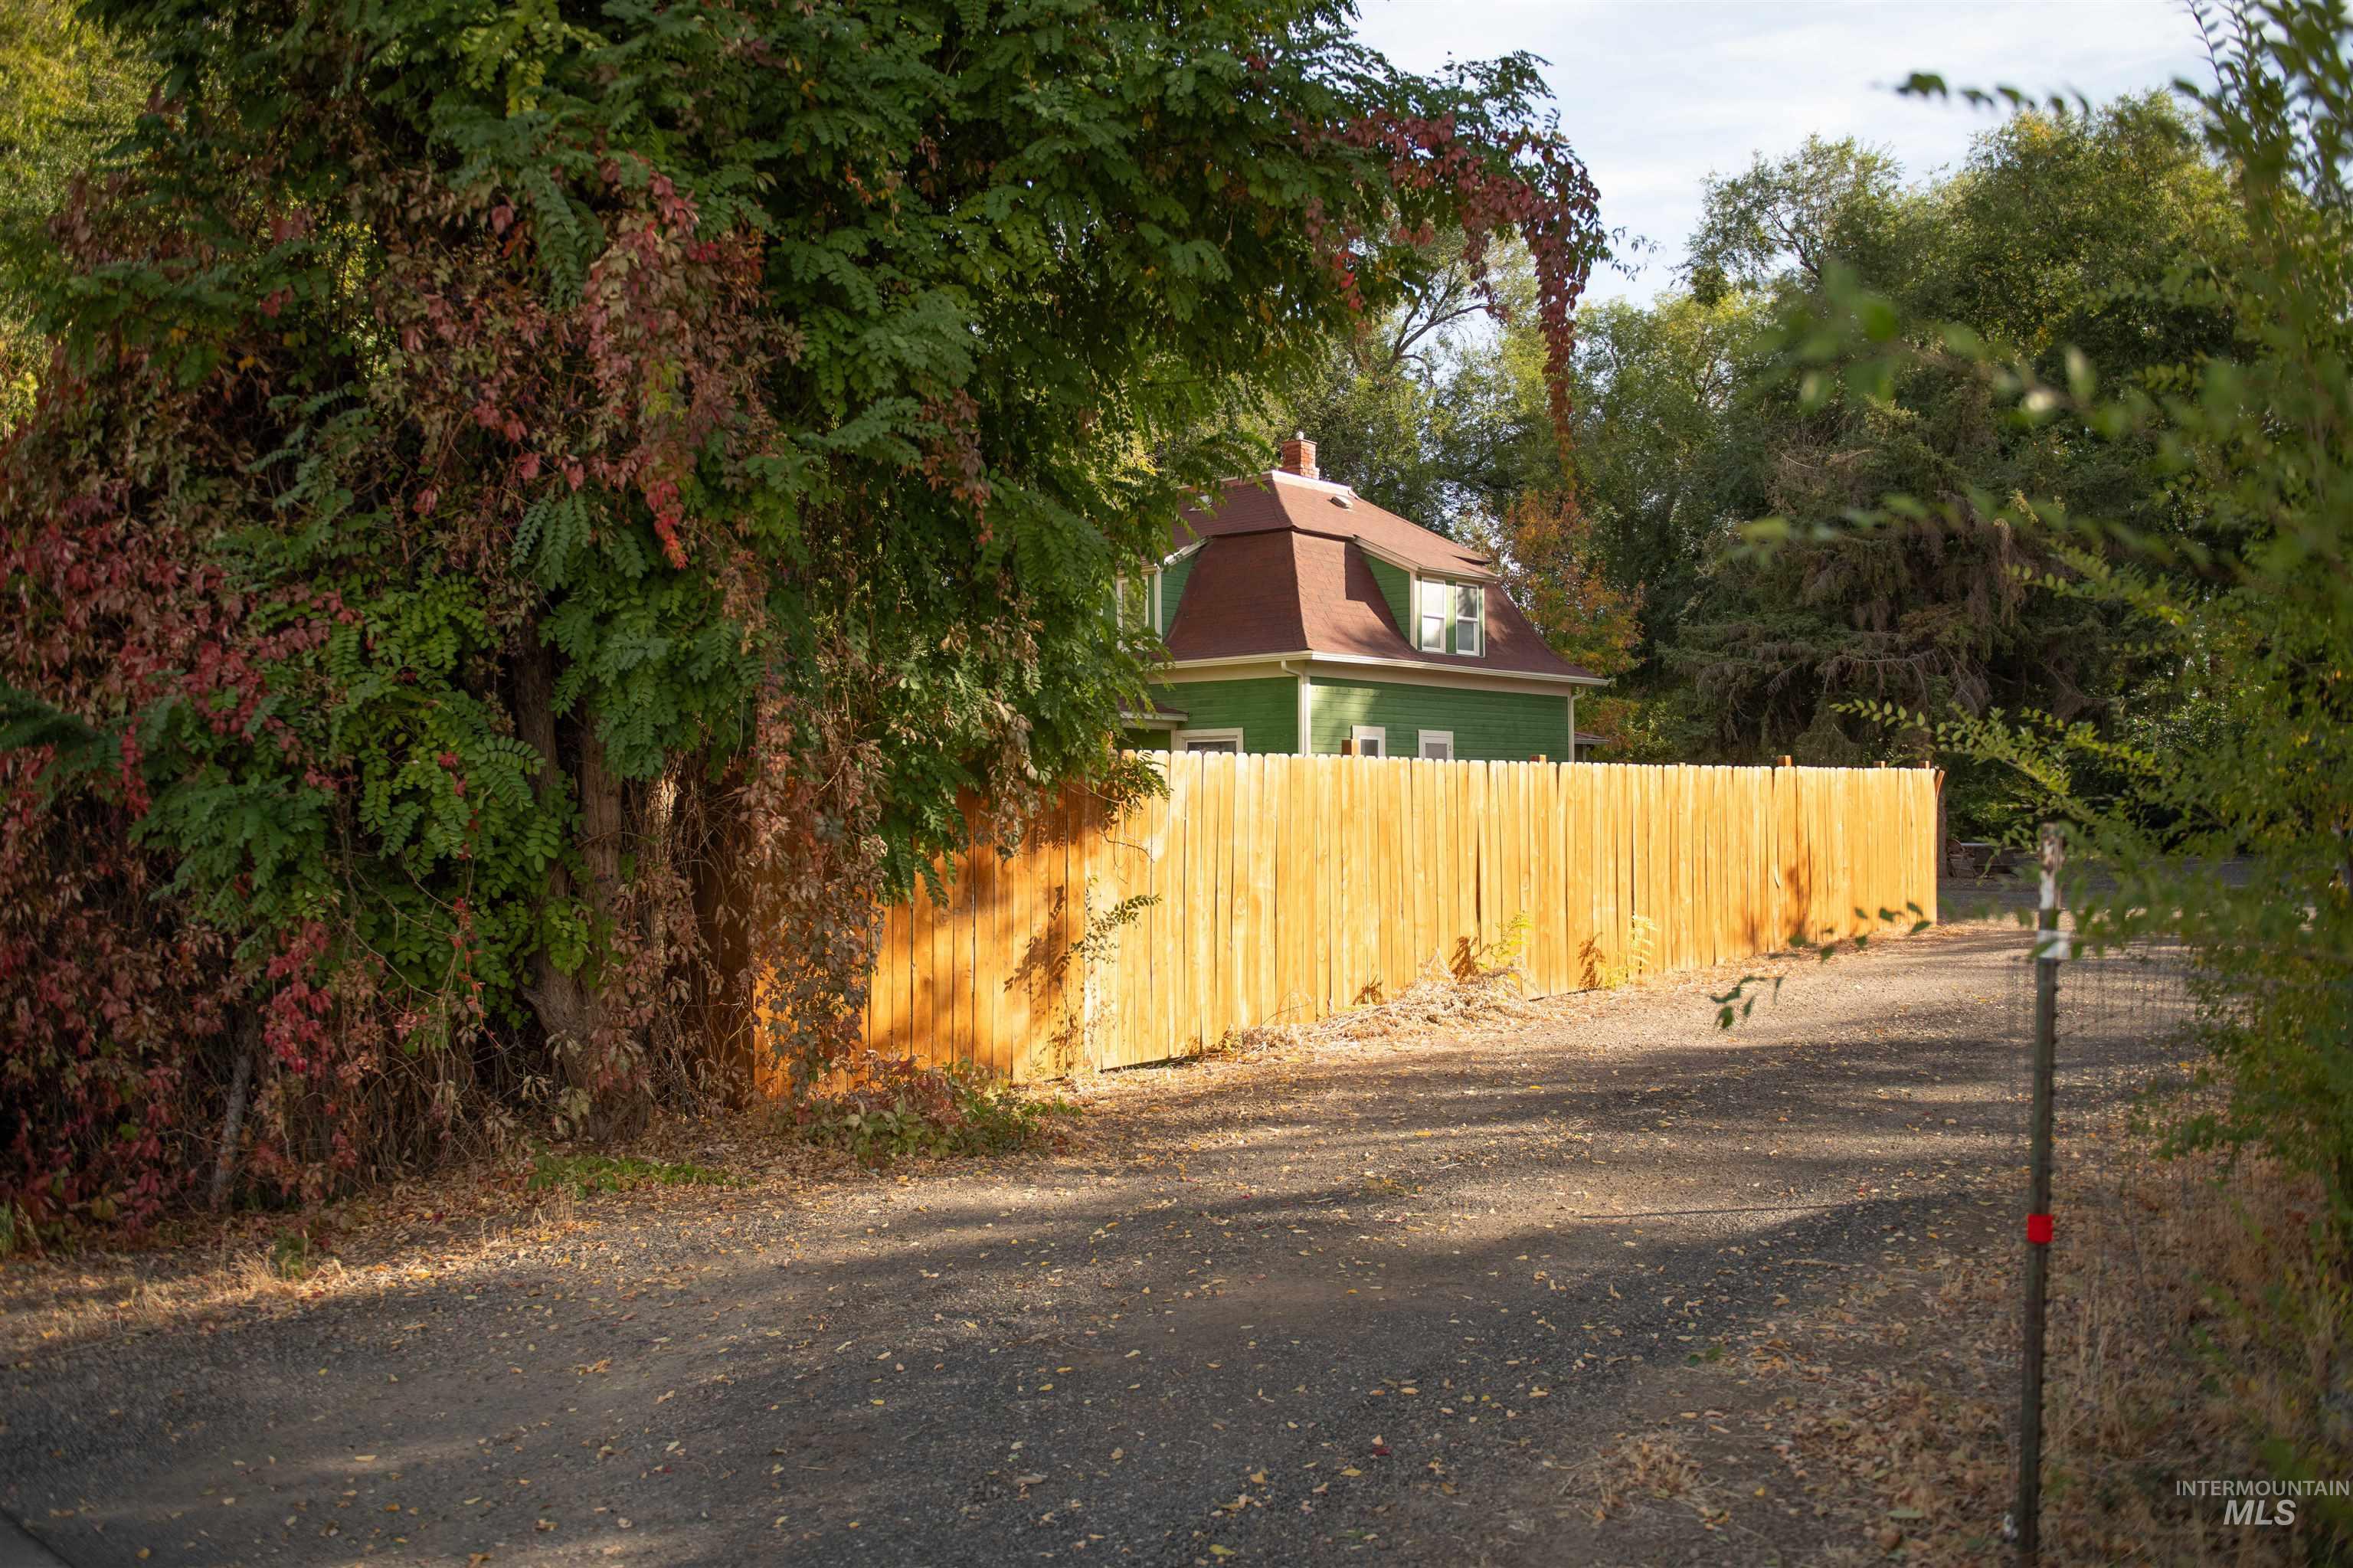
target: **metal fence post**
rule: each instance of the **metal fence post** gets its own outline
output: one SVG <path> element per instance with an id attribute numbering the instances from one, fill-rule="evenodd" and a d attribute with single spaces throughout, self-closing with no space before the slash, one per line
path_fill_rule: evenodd
<path id="1" fill-rule="evenodd" d="M 2023 1329 L 2020 1465 L 2013 1520 L 2021 1568 L 2034 1568 L 2039 1556 L 2039 1512 L 2046 1302 L 2052 1223 L 2051 1214 L 2056 1005 L 2059 965 L 2068 955 L 2068 936 L 2059 929 L 2058 874 L 2064 858 L 2059 826 L 2045 822 L 2040 831 L 2041 895 L 2037 925 L 2032 1094 L 2030 1121 L 2030 1190 L 2026 1225 L 2028 1246 Z"/>

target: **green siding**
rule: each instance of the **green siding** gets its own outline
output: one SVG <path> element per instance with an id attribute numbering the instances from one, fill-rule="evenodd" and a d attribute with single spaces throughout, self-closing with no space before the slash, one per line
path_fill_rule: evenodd
<path id="1" fill-rule="evenodd" d="M 1414 635 L 1412 616 L 1410 575 L 1405 570 L 1372 556 L 1367 553 L 1364 557 L 1394 616 L 1398 626 L 1410 643 Z"/>
<path id="2" fill-rule="evenodd" d="M 1500 692 L 1373 682 L 1314 682 L 1312 719 L 1314 751 L 1322 754 L 1337 753 L 1356 725 L 1384 726 L 1389 756 L 1409 758 L 1418 755 L 1419 730 L 1451 731 L 1458 760 L 1525 760 L 1540 754 L 1559 761 L 1570 761 L 1567 694 Z"/>
<path id="3" fill-rule="evenodd" d="M 1167 751 L 1172 744 L 1169 731 L 1156 729 L 1130 729 L 1122 734 L 1119 744 L 1123 749 L 1137 751 Z"/>
<path id="4" fill-rule="evenodd" d="M 1155 691 L 1163 705 L 1187 713 L 1186 729 L 1241 728 L 1244 749 L 1253 752 L 1292 753 L 1297 747 L 1297 682 L 1292 677 L 1172 683 Z"/>
<path id="5" fill-rule="evenodd" d="M 1199 557 L 1199 551 L 1162 568 L 1161 599 L 1162 623 L 1159 630 L 1165 635 L 1174 624 L 1185 585 Z"/>

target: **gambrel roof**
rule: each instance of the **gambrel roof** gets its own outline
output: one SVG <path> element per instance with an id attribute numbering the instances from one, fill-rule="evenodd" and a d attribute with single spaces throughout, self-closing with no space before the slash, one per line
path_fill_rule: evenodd
<path id="1" fill-rule="evenodd" d="M 1164 641 L 1177 662 L 1262 654 L 1319 653 L 1599 683 L 1600 678 L 1556 654 L 1504 591 L 1488 556 L 1356 496 L 1349 487 L 1280 469 L 1228 482 L 1214 511 L 1187 510 L 1171 542 L 1172 556 L 1199 546 Z M 1461 654 L 1417 650 L 1374 572 L 1376 559 L 1419 577 L 1483 588 L 1485 632 L 1482 653 Z"/>

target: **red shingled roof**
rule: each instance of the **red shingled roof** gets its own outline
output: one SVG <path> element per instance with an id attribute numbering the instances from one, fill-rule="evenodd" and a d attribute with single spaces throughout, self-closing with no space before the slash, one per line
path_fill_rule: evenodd
<path id="1" fill-rule="evenodd" d="M 1212 514 L 1187 508 L 1177 526 L 1172 548 L 1181 548 L 1197 538 L 1275 529 L 1298 529 L 1358 540 L 1417 569 L 1445 577 L 1492 577 L 1492 562 L 1484 556 L 1355 495 L 1349 487 L 1278 471 L 1227 482 L 1224 498 Z"/>
<path id="2" fill-rule="evenodd" d="M 1591 676 L 1554 653 L 1497 584 L 1488 557 L 1352 495 L 1345 487 L 1279 471 L 1229 482 L 1215 513 L 1187 512 L 1175 547 L 1203 541 L 1166 639 L 1171 656 L 1177 661 L 1305 652 L 1396 659 L 1502 673 Z M 1486 647 L 1483 656 L 1427 652 L 1413 648 L 1374 576 L 1364 547 L 1435 577 L 1484 581 Z"/>

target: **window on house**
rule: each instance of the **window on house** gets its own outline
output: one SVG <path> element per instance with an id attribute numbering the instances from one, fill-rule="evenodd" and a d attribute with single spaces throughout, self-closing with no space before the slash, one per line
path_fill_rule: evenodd
<path id="1" fill-rule="evenodd" d="M 1357 726 L 1352 727 L 1351 739 L 1354 743 L 1354 752 L 1357 757 L 1386 757 L 1385 726 Z"/>
<path id="2" fill-rule="evenodd" d="M 1426 759 L 1451 760 L 1454 759 L 1454 742 L 1451 731 L 1421 730 L 1419 738 L 1419 756 Z"/>
<path id="3" fill-rule="evenodd" d="M 1187 752 L 1210 752 L 1238 754 L 1243 750 L 1243 730 L 1236 728 L 1177 731 L 1176 740 L 1177 750 Z"/>
<path id="4" fill-rule="evenodd" d="M 1423 579 L 1419 583 L 1420 600 L 1418 609 L 1418 646 L 1420 651 L 1444 652 L 1446 646 L 1446 627 L 1451 585 Z"/>
<path id="5" fill-rule="evenodd" d="M 1460 654 L 1481 655 L 1483 651 L 1483 606 L 1484 589 L 1482 585 L 1460 585 L 1455 589 L 1455 652 Z"/>
<path id="6" fill-rule="evenodd" d="M 1122 576 L 1114 579 L 1114 599 L 1117 623 L 1124 628 L 1136 628 L 1156 631 L 1160 629 L 1157 609 L 1158 589 L 1158 573 L 1155 571 L 1135 577 Z"/>

